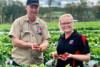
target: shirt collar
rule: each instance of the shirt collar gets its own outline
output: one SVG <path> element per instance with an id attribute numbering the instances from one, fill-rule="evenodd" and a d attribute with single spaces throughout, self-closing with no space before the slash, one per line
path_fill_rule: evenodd
<path id="1" fill-rule="evenodd" d="M 79 34 L 75 29 L 74 31 L 68 38 L 75 36 Z M 61 36 L 61 38 L 64 38 L 65 40 L 65 34 L 64 32 Z"/>
<path id="2" fill-rule="evenodd" d="M 29 20 L 28 15 L 25 15 L 25 20 L 23 21 L 28 22 L 29 22 Z M 34 23 L 32 24 L 39 24 L 38 17 L 36 17 L 36 19 Z"/>

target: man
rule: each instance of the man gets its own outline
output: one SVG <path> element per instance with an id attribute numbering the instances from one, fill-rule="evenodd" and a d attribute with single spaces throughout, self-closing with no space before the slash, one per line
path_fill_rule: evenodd
<path id="1" fill-rule="evenodd" d="M 11 37 L 13 46 L 12 52 L 12 56 L 13 60 L 12 64 L 15 65 L 20 66 L 18 65 L 27 64 L 25 65 L 35 64 L 39 65 L 39 64 L 43 63 L 43 51 L 45 51 L 47 49 L 48 45 L 48 40 L 50 37 L 47 27 L 44 21 L 37 17 L 37 16 L 39 9 L 39 1 L 37 0 L 27 0 L 27 2 L 25 8 L 27 13 L 26 15 L 19 18 L 15 20 L 13 24 L 12 25 L 9 35 Z"/>

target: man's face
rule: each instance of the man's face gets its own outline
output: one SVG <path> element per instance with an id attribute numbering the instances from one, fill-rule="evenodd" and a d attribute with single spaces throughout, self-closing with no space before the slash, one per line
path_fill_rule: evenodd
<path id="1" fill-rule="evenodd" d="M 73 29 L 74 22 L 73 21 L 70 17 L 65 17 L 61 19 L 60 22 L 60 26 L 62 30 L 66 33 L 68 33 L 72 31 Z"/>
<path id="2" fill-rule="evenodd" d="M 26 9 L 28 16 L 32 17 L 36 17 L 38 13 L 39 9 L 39 6 L 37 5 L 26 5 Z"/>

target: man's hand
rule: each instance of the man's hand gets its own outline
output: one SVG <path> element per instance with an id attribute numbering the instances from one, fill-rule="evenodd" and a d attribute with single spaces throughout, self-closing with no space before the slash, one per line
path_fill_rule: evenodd
<path id="1" fill-rule="evenodd" d="M 40 45 L 41 46 L 39 46 L 41 51 L 46 51 L 48 46 L 48 40 L 44 40 Z"/>
<path id="2" fill-rule="evenodd" d="M 43 44 L 42 44 L 38 47 L 40 47 L 40 51 L 46 51 L 47 50 L 47 46 Z"/>
<path id="3" fill-rule="evenodd" d="M 40 47 L 35 43 L 32 44 L 32 49 L 38 51 L 40 51 Z"/>

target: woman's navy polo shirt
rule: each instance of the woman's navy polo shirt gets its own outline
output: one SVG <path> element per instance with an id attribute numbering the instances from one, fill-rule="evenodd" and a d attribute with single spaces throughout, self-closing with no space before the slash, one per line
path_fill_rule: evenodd
<path id="1" fill-rule="evenodd" d="M 80 34 L 75 30 L 74 31 L 69 38 L 65 39 L 65 34 L 62 34 L 60 37 L 58 41 L 57 50 L 58 56 L 60 54 L 64 54 L 66 52 L 73 54 L 86 54 L 90 53 L 89 45 L 88 44 L 87 40 L 85 36 Z M 57 64 L 57 66 L 55 67 L 64 67 L 68 64 L 69 64 L 73 67 L 77 67 L 78 66 L 83 67 L 83 63 L 84 62 L 73 59 L 68 59 L 65 61 L 60 60 L 62 59 L 58 59 Z"/>

